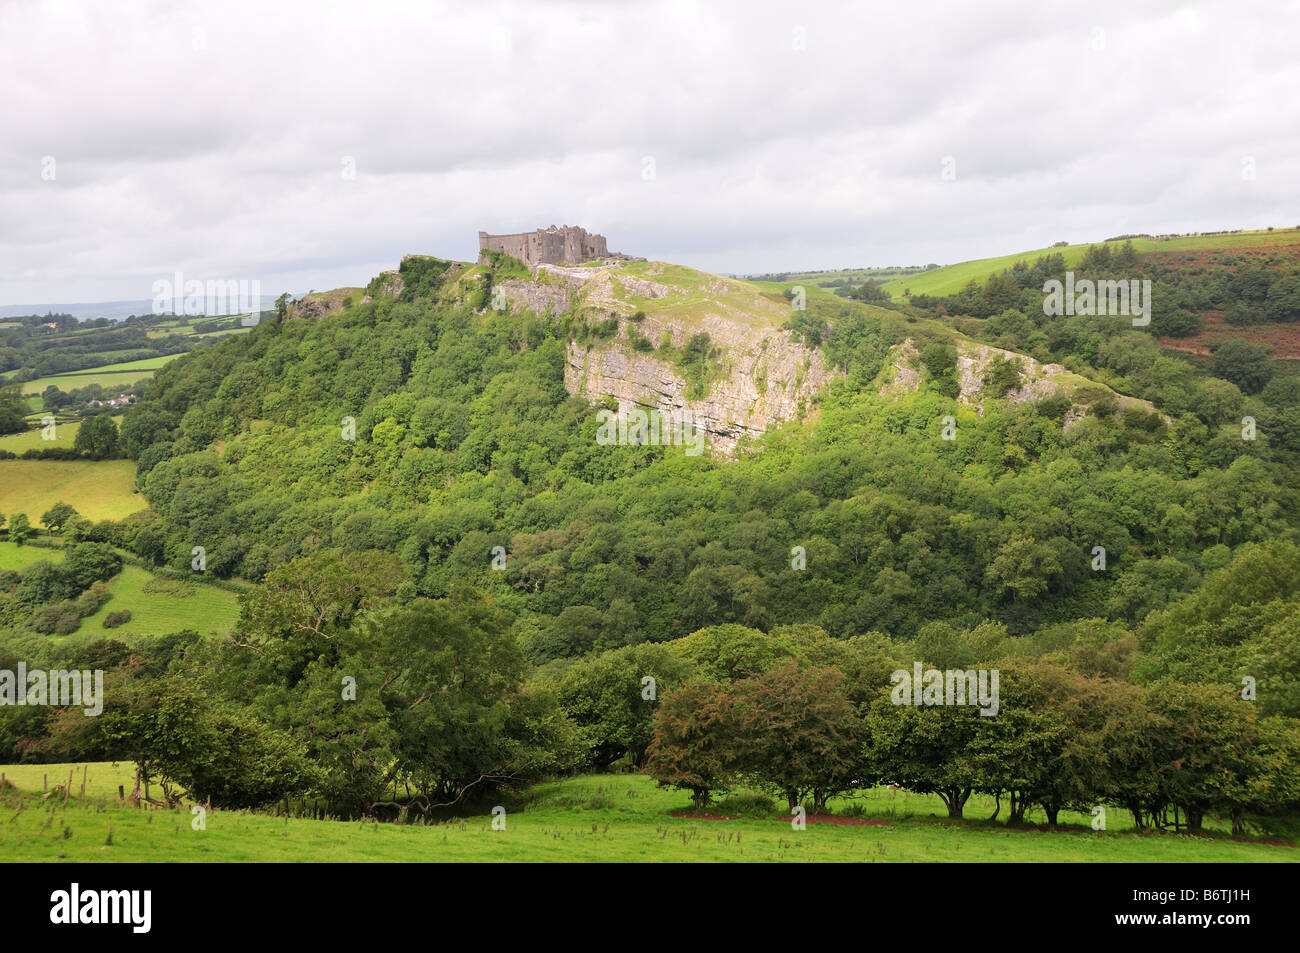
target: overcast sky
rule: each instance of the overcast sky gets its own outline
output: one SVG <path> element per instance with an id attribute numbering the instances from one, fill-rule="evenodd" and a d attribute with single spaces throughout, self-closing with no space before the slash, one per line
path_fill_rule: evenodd
<path id="1" fill-rule="evenodd" d="M 955 261 L 1131 232 L 1154 233 L 1300 224 L 1300 2 L 1013 3 L 964 0 L 895 3 L 487 2 L 116 3 L 0 1 L 0 304 L 147 299 L 159 277 L 260 280 L 266 294 L 362 284 L 409 252 L 472 259 L 478 230 L 509 232 L 568 222 L 608 235 L 610 249 L 730 273 Z"/>

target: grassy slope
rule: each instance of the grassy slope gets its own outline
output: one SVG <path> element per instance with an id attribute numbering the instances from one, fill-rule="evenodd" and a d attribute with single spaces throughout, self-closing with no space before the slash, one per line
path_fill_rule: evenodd
<path id="1" fill-rule="evenodd" d="M 213 631 L 227 633 L 232 630 L 239 614 L 238 593 L 206 584 L 182 581 L 156 575 L 136 566 L 128 565 L 108 583 L 112 598 L 94 615 L 84 618 L 74 634 L 95 637 L 111 637 L 131 644 L 135 636 L 167 634 L 189 628 L 208 633 Z M 64 557 L 63 549 L 32 546 L 0 541 L 0 569 L 20 570 L 41 559 L 59 563 Z M 133 616 L 128 623 L 111 630 L 102 628 L 102 620 L 109 612 L 129 609 Z"/>
<path id="2" fill-rule="evenodd" d="M 13 570 L 21 570 L 34 563 L 42 560 L 57 563 L 62 561 L 64 557 L 63 549 L 54 549 L 42 546 L 20 545 L 6 541 L 0 541 L 0 569 Z"/>
<path id="3" fill-rule="evenodd" d="M 1094 244 L 1122 245 L 1122 242 L 1103 243 L 1096 242 L 1057 248 L 1047 248 L 954 264 L 917 275 L 908 276 L 885 283 L 883 287 L 893 295 L 900 296 L 907 290 L 912 294 L 948 295 L 959 291 L 972 279 L 981 281 L 992 273 L 999 272 L 1022 260 L 1032 262 L 1040 256 L 1058 252 L 1064 255 L 1068 267 L 1081 261 L 1088 247 Z M 1280 229 L 1273 231 L 1254 231 L 1223 235 L 1195 236 L 1163 240 L 1133 239 L 1133 246 L 1138 253 L 1151 252 L 1213 250 L 1227 250 L 1266 246 L 1300 244 L 1300 229 Z"/>
<path id="4" fill-rule="evenodd" d="M 661 262 L 627 262 L 608 271 L 613 279 L 612 302 L 623 313 L 639 311 L 657 317 L 674 326 L 684 328 L 703 327 L 704 320 L 710 316 L 719 316 L 757 331 L 779 328 L 789 315 L 789 304 L 781 293 L 784 286 L 773 284 L 764 287 L 758 283 L 723 277 L 682 266 Z M 637 289 L 620 281 L 623 275 L 672 288 L 665 297 L 655 298 L 639 294 Z M 610 303 L 603 293 L 593 291 L 593 283 L 583 287 L 579 294 L 580 303 L 600 307 Z"/>
<path id="5" fill-rule="evenodd" d="M 155 575 L 141 568 L 128 565 L 108 584 L 112 597 L 96 614 L 83 619 L 77 633 L 109 635 L 130 644 L 136 635 L 163 635 L 189 628 L 205 633 L 213 631 L 228 633 L 237 621 L 239 611 L 236 593 L 210 585 L 185 582 Z M 109 612 L 131 610 L 132 620 L 115 629 L 105 631 L 101 621 Z"/>
<path id="6" fill-rule="evenodd" d="M 87 799 L 80 800 L 81 765 L 25 765 L 0 768 L 19 789 L 3 793 L 3 808 L 13 820 L 0 829 L 0 849 L 10 861 L 528 861 L 857 861 L 861 862 L 958 861 L 1088 861 L 1283 862 L 1300 860 L 1295 848 L 1235 841 L 1220 836 L 1138 835 L 1125 831 L 1092 832 L 1083 816 L 1062 817 L 1075 827 L 1063 831 L 1013 830 L 978 819 L 955 825 L 943 818 L 939 800 L 879 788 L 866 799 L 866 816 L 891 822 L 889 826 L 839 826 L 815 823 L 798 832 L 779 819 L 705 820 L 670 816 L 689 802 L 681 793 L 657 789 L 647 777 L 622 775 L 590 776 L 537 786 L 523 804 L 509 806 L 504 831 L 494 831 L 486 808 L 431 826 L 322 821 L 223 811 L 209 812 L 205 831 L 192 830 L 189 808 L 169 812 L 117 806 L 116 786 L 132 787 L 130 765 L 91 764 L 87 771 Z M 66 805 L 54 797 L 41 806 L 42 774 L 51 784 L 65 784 L 72 768 L 74 794 Z M 991 805 L 972 801 L 967 816 L 991 813 Z"/>
<path id="7" fill-rule="evenodd" d="M 41 515 L 55 503 L 61 501 L 69 503 L 88 519 L 120 519 L 145 508 L 147 504 L 142 495 L 134 492 L 135 463 L 127 460 L 88 461 L 25 460 L 0 460 L 0 511 L 11 517 L 14 513 L 26 513 L 34 527 Z"/>

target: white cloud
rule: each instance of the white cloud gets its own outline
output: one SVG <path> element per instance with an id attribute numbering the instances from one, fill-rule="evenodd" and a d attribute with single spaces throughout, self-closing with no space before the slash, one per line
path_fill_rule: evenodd
<path id="1" fill-rule="evenodd" d="M 477 230 L 507 231 L 568 222 L 604 232 L 615 249 L 730 272 L 956 260 L 1132 231 L 1179 231 L 1300 223 L 1300 68 L 1288 47 L 1300 24 L 1300 6 L 1230 0 L 1026 8 L 1016 3 L 914 2 L 879 11 L 862 4 L 706 3 L 267 4 L 96 4 L 88 1 L 0 7 L 0 302 L 144 298 L 159 275 L 259 278 L 269 293 L 360 284 L 408 251 L 471 258 Z M 943 156 L 955 157 L 957 180 L 939 179 Z M 1241 180 L 1242 157 L 1255 157 L 1257 180 Z M 642 180 L 642 156 L 656 159 L 656 180 Z M 355 181 L 340 175 L 344 156 L 356 159 Z M 57 162 L 54 182 L 40 177 L 46 156 Z"/>

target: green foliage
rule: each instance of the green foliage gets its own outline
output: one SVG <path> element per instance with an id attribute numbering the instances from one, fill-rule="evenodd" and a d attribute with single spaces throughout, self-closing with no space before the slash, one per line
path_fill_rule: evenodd
<path id="1" fill-rule="evenodd" d="M 7 533 L 9 540 L 21 545 L 28 539 L 32 532 L 26 513 L 17 513 L 9 516 Z"/>
<path id="2" fill-rule="evenodd" d="M 1269 348 L 1238 339 L 1226 339 L 1216 345 L 1212 350 L 1211 372 L 1216 376 L 1232 382 L 1245 394 L 1259 393 L 1268 382 L 1272 374 Z"/>
<path id="3" fill-rule="evenodd" d="M 956 364 L 958 356 L 956 348 L 951 345 L 940 342 L 931 342 L 920 351 L 920 359 L 927 372 L 936 391 L 946 397 L 954 399 L 960 394 L 960 384 L 956 376 Z"/>
<path id="4" fill-rule="evenodd" d="M 994 397 L 1003 397 L 1009 392 L 1020 387 L 1023 364 L 1018 358 L 1008 358 L 1004 356 L 999 356 L 991 362 L 984 372 L 983 394 Z"/>
<path id="5" fill-rule="evenodd" d="M 722 375 L 718 361 L 722 353 L 721 349 L 713 345 L 708 334 L 704 332 L 694 333 L 681 348 L 673 347 L 669 334 L 665 331 L 665 338 L 657 349 L 660 358 L 673 362 L 686 380 L 685 398 L 698 401 L 706 396 L 712 383 Z"/>
<path id="6" fill-rule="evenodd" d="M 596 767 L 606 767 L 627 756 L 634 764 L 642 764 L 653 734 L 654 700 L 660 693 L 669 694 L 691 671 L 689 664 L 681 660 L 664 645 L 637 645 L 610 651 L 574 664 L 554 679 L 555 693 L 564 712 L 582 732 L 587 752 L 584 762 Z"/>
<path id="7" fill-rule="evenodd" d="M 791 810 L 811 795 L 813 814 L 824 813 L 828 799 L 872 780 L 869 767 L 863 764 L 860 748 L 865 738 L 865 726 L 855 711 L 844 688 L 842 675 L 834 669 L 803 668 L 793 660 L 760 675 L 736 683 L 731 692 L 733 730 L 737 739 L 734 752 L 736 769 L 784 796 Z"/>
<path id="8" fill-rule="evenodd" d="M 23 398 L 21 384 L 6 384 L 0 387 L 0 434 L 9 434 L 22 432 L 27 426 L 25 417 L 28 411 L 27 401 Z"/>
<path id="9" fill-rule="evenodd" d="M 77 432 L 73 447 L 74 451 L 95 460 L 109 459 L 116 456 L 119 450 L 118 427 L 108 415 L 98 415 L 84 419 Z"/>
<path id="10" fill-rule="evenodd" d="M 512 278 L 527 279 L 531 277 L 531 273 L 523 262 L 498 250 L 490 249 L 485 249 L 480 252 L 481 257 L 489 266 L 494 279 L 508 279 Z"/>
<path id="11" fill-rule="evenodd" d="M 707 806 L 713 795 L 725 789 L 734 775 L 730 696 L 717 685 L 700 682 L 686 682 L 666 697 L 654 714 L 655 732 L 648 750 L 646 772 L 660 784 L 690 792 L 697 812 Z"/>
<path id="12" fill-rule="evenodd" d="M 57 533 L 73 518 L 79 515 L 74 507 L 61 501 L 53 506 L 41 516 L 40 521 L 51 533 Z"/>

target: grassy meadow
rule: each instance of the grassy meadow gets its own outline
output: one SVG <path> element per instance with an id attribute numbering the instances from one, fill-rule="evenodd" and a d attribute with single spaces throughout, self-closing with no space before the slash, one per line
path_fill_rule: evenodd
<path id="1" fill-rule="evenodd" d="M 1086 817 L 1062 815 L 1064 829 L 1014 828 L 979 818 L 992 806 L 972 798 L 966 822 L 949 822 L 938 799 L 881 788 L 853 801 L 834 804 L 837 816 L 854 807 L 875 824 L 811 823 L 798 832 L 778 812 L 732 819 L 685 818 L 689 798 L 638 775 L 592 775 L 538 785 L 516 801 L 505 799 L 505 830 L 494 830 L 487 804 L 426 825 L 322 820 L 218 810 L 207 812 L 204 830 L 195 830 L 189 805 L 174 810 L 134 808 L 118 802 L 117 787 L 133 788 L 133 768 L 127 763 L 0 766 L 9 784 L 0 794 L 7 822 L 0 829 L 0 850 L 15 861 L 386 862 L 401 861 L 514 862 L 906 862 L 929 861 L 1040 862 L 1293 862 L 1300 858 L 1296 848 L 1230 839 L 1220 834 L 1135 834 L 1128 830 L 1091 831 Z M 42 801 L 43 785 L 66 785 L 70 773 L 73 781 L 67 801 L 60 790 Z M 725 800 L 710 810 L 723 815 Z M 80 796 L 84 766 L 87 792 Z"/>
<path id="2" fill-rule="evenodd" d="M 75 461 L 53 460 L 0 460 L 0 511 L 9 517 L 16 513 L 26 513 L 33 527 L 39 525 L 40 516 L 57 502 L 64 501 L 75 507 L 81 515 L 91 520 L 120 519 L 146 508 L 147 502 L 135 489 L 135 463 L 129 460 Z"/>
<path id="3" fill-rule="evenodd" d="M 127 565 L 107 583 L 112 597 L 96 614 L 82 618 L 80 627 L 69 636 L 50 636 L 54 638 L 82 637 L 93 638 L 110 637 L 130 644 L 135 636 L 167 634 L 189 628 L 204 632 L 229 633 L 239 617 L 238 593 L 203 583 L 157 575 L 137 566 Z M 63 549 L 23 545 L 0 540 L 0 569 L 20 570 L 40 560 L 58 563 L 64 558 Z M 109 612 L 131 610 L 132 620 L 111 630 L 104 629 L 101 622 Z"/>
<path id="4" fill-rule="evenodd" d="M 61 548 L 51 548 L 43 546 L 21 545 L 7 541 L 0 541 L 0 569 L 19 571 L 34 563 L 42 560 L 57 563 L 63 561 L 64 553 Z"/>
<path id="5" fill-rule="evenodd" d="M 135 635 L 160 635 L 193 628 L 204 633 L 212 631 L 228 633 L 233 627 L 239 615 L 238 594 L 215 586 L 156 575 L 136 566 L 127 565 L 108 583 L 112 597 L 96 614 L 84 618 L 74 635 L 99 633 L 131 644 Z M 107 613 L 129 609 L 133 617 L 126 623 L 110 631 L 101 626 Z"/>
<path id="6" fill-rule="evenodd" d="M 958 292 L 971 280 L 982 281 L 990 275 L 1009 268 L 1022 259 L 1031 263 L 1038 257 L 1059 252 L 1064 256 L 1067 267 L 1078 264 L 1091 246 L 1097 244 L 1123 245 L 1123 242 L 1093 242 L 1056 248 L 1047 248 L 953 264 L 919 274 L 905 276 L 884 283 L 882 287 L 896 297 L 908 292 L 913 295 L 946 295 Z M 1277 229 L 1273 231 L 1247 231 L 1226 235 L 1191 236 L 1159 240 L 1133 238 L 1133 247 L 1138 253 L 1152 252 L 1230 250 L 1300 244 L 1300 229 Z"/>

